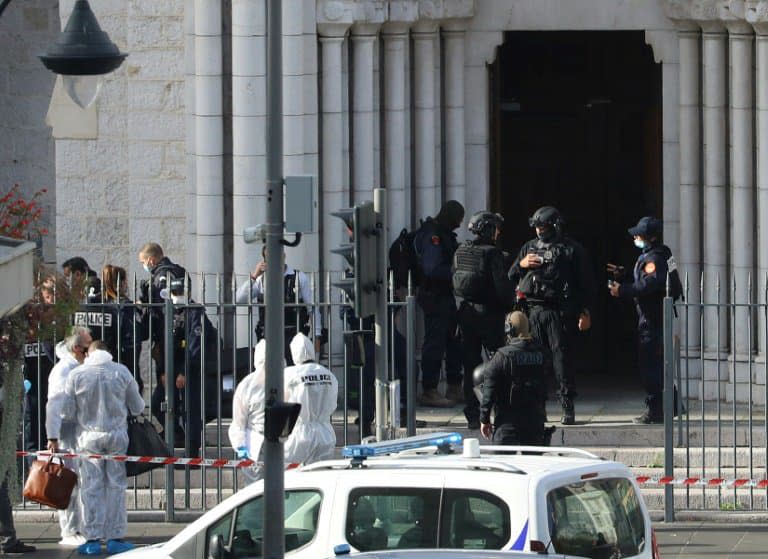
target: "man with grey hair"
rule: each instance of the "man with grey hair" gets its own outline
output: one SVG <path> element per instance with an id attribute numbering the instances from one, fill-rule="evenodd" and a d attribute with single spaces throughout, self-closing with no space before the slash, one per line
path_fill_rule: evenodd
<path id="1" fill-rule="evenodd" d="M 65 397 L 64 391 L 70 371 L 81 364 L 85 358 L 87 349 L 92 342 L 91 332 L 89 328 L 82 326 L 75 326 L 69 336 L 57 344 L 55 351 L 59 360 L 52 369 L 48 381 L 48 399 L 46 407 L 46 426 L 49 450 L 53 445 L 64 449 L 75 450 L 75 423 L 62 421 L 62 410 Z M 81 533 L 81 512 L 77 486 L 75 486 L 67 509 L 58 511 L 61 534 L 60 546 L 77 547 L 86 542 L 85 538 Z"/>

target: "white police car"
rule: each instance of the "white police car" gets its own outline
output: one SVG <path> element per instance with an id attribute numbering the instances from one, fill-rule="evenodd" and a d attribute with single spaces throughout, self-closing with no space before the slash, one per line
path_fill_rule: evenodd
<path id="1" fill-rule="evenodd" d="M 425 548 L 517 550 L 602 559 L 612 557 L 654 559 L 659 557 L 649 515 L 630 470 L 619 462 L 605 461 L 586 451 L 562 447 L 479 446 L 477 439 L 464 440 L 463 452 L 451 453 L 462 437 L 456 433 L 442 433 L 343 448 L 344 459 L 320 462 L 285 473 L 285 550 L 289 559 L 314 559 L 331 556 L 345 543 L 354 551 Z M 263 480 L 244 488 L 195 521 L 168 542 L 124 554 L 131 559 L 190 558 L 237 559 L 260 556 L 263 533 Z"/>

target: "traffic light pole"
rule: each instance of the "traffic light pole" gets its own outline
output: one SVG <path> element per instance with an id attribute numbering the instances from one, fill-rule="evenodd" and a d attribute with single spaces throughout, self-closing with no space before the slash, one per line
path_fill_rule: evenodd
<path id="1" fill-rule="evenodd" d="M 375 391 L 376 411 L 375 415 L 376 427 L 376 437 L 378 441 L 386 440 L 386 434 L 388 393 L 387 389 L 388 375 L 388 309 L 387 302 L 388 252 L 386 230 L 387 219 L 386 196 L 386 189 L 376 188 L 374 192 L 374 210 L 378 235 L 377 240 L 377 253 L 376 257 L 377 267 L 378 289 L 376 293 L 375 334 L 375 350 L 376 382 Z"/>
<path id="2" fill-rule="evenodd" d="M 267 184 L 266 266 L 265 279 L 269 295 L 266 299 L 265 326 L 266 350 L 266 378 L 265 385 L 266 411 L 283 401 L 284 309 L 283 258 L 283 187 L 282 60 L 282 17 L 281 0 L 267 0 L 267 118 L 266 122 Z M 278 439 L 273 441 L 265 440 L 263 444 L 264 474 L 264 521 L 262 557 L 266 559 L 282 559 L 284 555 L 284 466 L 283 443 Z"/>

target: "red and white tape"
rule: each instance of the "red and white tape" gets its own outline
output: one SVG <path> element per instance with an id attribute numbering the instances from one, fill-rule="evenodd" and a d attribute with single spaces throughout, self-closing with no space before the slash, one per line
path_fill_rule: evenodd
<path id="1" fill-rule="evenodd" d="M 685 487 L 734 488 L 768 488 L 768 479 L 728 478 L 699 478 L 695 477 L 687 478 L 677 478 L 669 476 L 662 477 L 648 476 L 637 476 L 635 479 L 639 485 L 668 485 Z"/>
<path id="2" fill-rule="evenodd" d="M 184 465 L 219 468 L 243 468 L 261 464 L 249 459 L 242 459 L 202 458 L 168 457 L 136 456 L 104 454 L 72 453 L 52 453 L 48 451 L 17 451 L 16 456 L 29 456 L 48 457 L 53 456 L 65 459 L 86 459 L 109 460 L 123 462 L 131 462 L 150 463 L 166 465 Z M 294 463 L 286 465 L 286 469 L 292 469 L 299 465 Z"/>

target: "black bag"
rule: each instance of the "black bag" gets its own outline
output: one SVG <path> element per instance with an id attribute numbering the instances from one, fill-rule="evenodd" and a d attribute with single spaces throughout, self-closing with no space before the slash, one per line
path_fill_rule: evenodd
<path id="1" fill-rule="evenodd" d="M 407 287 L 409 272 L 414 287 L 419 285 L 420 279 L 418 260 L 414 245 L 415 238 L 418 231 L 408 232 L 407 229 L 402 229 L 399 235 L 391 245 L 389 251 L 389 265 L 393 275 L 395 288 Z"/>
<path id="2" fill-rule="evenodd" d="M 132 416 L 128 418 L 128 429 L 129 443 L 127 453 L 130 456 L 141 456 L 164 457 L 172 456 L 173 454 L 168 448 L 165 442 L 155 429 L 152 422 L 141 416 Z M 126 462 L 126 476 L 136 476 L 154 469 L 163 467 L 163 464 L 138 462 Z"/>

